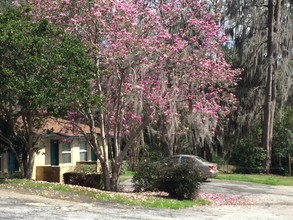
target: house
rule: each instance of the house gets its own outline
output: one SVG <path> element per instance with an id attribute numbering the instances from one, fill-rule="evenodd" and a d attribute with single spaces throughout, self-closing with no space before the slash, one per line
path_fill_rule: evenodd
<path id="1" fill-rule="evenodd" d="M 42 129 L 44 131 L 48 132 L 42 135 L 38 143 L 40 150 L 35 156 L 34 166 L 33 170 L 32 179 L 53 182 L 63 182 L 63 175 L 65 172 L 74 171 L 78 163 L 88 163 L 97 165 L 97 158 L 94 151 L 89 145 L 83 136 L 78 130 L 74 131 L 69 121 L 68 121 L 51 117 L 46 120 Z M 11 152 L 7 152 L 0 154 L 0 170 L 2 174 L 14 172 L 19 170 L 15 157 Z M 85 134 L 90 132 L 89 127 L 85 125 L 79 124 Z M 97 127 L 96 132 L 100 134 L 100 130 Z M 97 169 L 100 167 L 96 165 Z"/>
<path id="2" fill-rule="evenodd" d="M 0 177 L 5 176 L 5 174 L 14 172 L 19 171 L 19 167 L 15 156 L 11 151 L 8 151 L 1 154 L 0 155 Z"/>

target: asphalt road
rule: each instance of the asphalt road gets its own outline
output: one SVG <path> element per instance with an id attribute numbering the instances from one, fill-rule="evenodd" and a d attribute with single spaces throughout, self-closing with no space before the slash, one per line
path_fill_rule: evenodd
<path id="1" fill-rule="evenodd" d="M 140 207 L 134 207 L 117 204 L 105 203 L 83 203 L 66 200 L 52 199 L 36 195 L 20 193 L 6 189 L 0 189 L 0 219 L 20 219 L 65 220 L 84 219 L 123 220 L 127 219 L 164 220 L 174 219 L 187 220 L 197 219 L 202 220 L 256 220 L 293 220 L 293 187 L 274 186 L 270 186 L 247 183 L 233 182 L 216 180 L 212 180 L 203 184 L 201 188 L 201 192 L 220 193 L 227 195 L 233 195 L 242 196 L 251 200 L 254 203 L 250 205 L 224 206 L 211 206 L 197 207 L 179 210 L 171 210 Z"/>

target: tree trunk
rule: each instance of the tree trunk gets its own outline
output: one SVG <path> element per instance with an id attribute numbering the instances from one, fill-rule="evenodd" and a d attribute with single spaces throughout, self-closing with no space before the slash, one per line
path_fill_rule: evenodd
<path id="1" fill-rule="evenodd" d="M 289 170 L 289 176 L 291 176 L 291 157 L 289 152 L 288 158 Z"/>
<path id="2" fill-rule="evenodd" d="M 111 191 L 111 181 L 110 174 L 109 165 L 104 162 L 106 161 L 100 161 L 102 169 L 102 171 L 104 178 L 104 187 L 106 188 L 103 188 L 107 191 Z"/>
<path id="3" fill-rule="evenodd" d="M 268 18 L 267 23 L 268 27 L 267 42 L 267 57 L 268 65 L 266 85 L 265 92 L 265 99 L 264 114 L 263 137 L 263 146 L 266 151 L 266 156 L 265 167 L 266 173 L 270 173 L 271 163 L 271 158 L 272 136 L 273 116 L 273 106 L 274 108 L 273 101 L 273 74 L 274 76 L 273 70 L 274 72 L 273 63 L 273 38 L 274 16 L 274 0 L 268 0 Z"/>
<path id="4" fill-rule="evenodd" d="M 104 180 L 104 186 L 106 191 L 117 191 L 118 189 L 118 184 L 119 174 L 120 164 L 114 164 L 112 167 L 112 169 L 110 169 L 110 165 L 105 163 L 106 162 L 101 162 L 102 169 Z"/>
<path id="5" fill-rule="evenodd" d="M 119 173 L 121 165 L 122 164 L 117 164 L 113 165 L 112 171 L 111 186 L 111 191 L 118 191 L 118 187 Z"/>
<path id="6" fill-rule="evenodd" d="M 27 157 L 22 159 L 23 163 L 23 167 L 24 167 L 23 173 L 23 177 L 27 179 L 31 179 L 32 177 L 33 170 L 34 164 L 34 155 L 30 153 L 29 153 Z"/>

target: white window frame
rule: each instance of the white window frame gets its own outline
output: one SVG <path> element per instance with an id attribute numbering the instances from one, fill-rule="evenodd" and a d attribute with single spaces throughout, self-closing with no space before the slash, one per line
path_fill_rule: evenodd
<path id="1" fill-rule="evenodd" d="M 79 153 L 80 161 L 88 161 L 88 146 L 86 141 L 81 141 L 80 144 Z M 86 158 L 85 160 L 81 160 L 81 154 L 84 154 L 85 152 Z M 82 144 L 85 144 L 85 149 L 83 149 L 81 148 Z"/>
<path id="2" fill-rule="evenodd" d="M 62 162 L 62 163 L 66 164 L 64 163 L 72 163 L 72 150 L 71 143 L 64 142 L 63 144 L 62 142 Z M 65 162 L 63 156 L 64 155 L 70 155 L 70 160 L 69 162 Z M 68 146 L 70 147 L 70 151 L 66 150 L 63 149 L 63 147 L 66 147 L 64 146 Z"/>

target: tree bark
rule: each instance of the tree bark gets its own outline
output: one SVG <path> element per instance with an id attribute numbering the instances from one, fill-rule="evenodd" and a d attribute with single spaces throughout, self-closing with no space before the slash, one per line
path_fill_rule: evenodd
<path id="1" fill-rule="evenodd" d="M 289 170 L 289 176 L 291 176 L 291 156 L 289 152 L 288 158 Z"/>
<path id="2" fill-rule="evenodd" d="M 272 107 L 272 86 L 273 78 L 272 80 L 273 74 L 273 24 L 274 4 L 274 0 L 269 0 L 268 3 L 268 18 L 267 22 L 268 26 L 267 45 L 267 53 L 268 67 L 266 84 L 265 95 L 264 121 L 263 142 L 263 146 L 266 151 L 266 154 L 265 169 L 268 174 L 270 172 L 271 162 L 271 139 L 272 141 L 271 132 L 270 133 L 271 129 Z"/>
<path id="3" fill-rule="evenodd" d="M 274 122 L 274 118 L 276 98 L 276 90 L 275 77 L 276 63 L 274 59 L 277 53 L 276 50 L 276 38 L 278 30 L 279 19 L 280 9 L 280 0 L 275 1 L 273 0 L 268 0 L 268 16 L 267 25 L 268 29 L 267 38 L 267 57 L 268 65 L 266 85 L 265 92 L 265 103 L 264 114 L 263 137 L 263 146 L 266 151 L 266 155 L 265 168 L 266 173 L 270 173 L 271 166 L 272 148 L 272 142 Z"/>
<path id="4" fill-rule="evenodd" d="M 32 152 L 28 152 L 28 154 L 24 155 L 23 160 L 22 159 L 24 168 L 23 171 L 23 177 L 27 179 L 31 179 L 32 177 L 33 170 L 34 164 L 34 153 Z"/>

